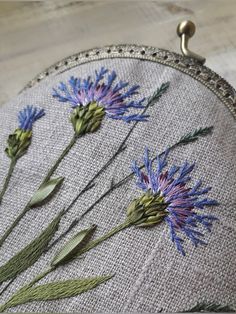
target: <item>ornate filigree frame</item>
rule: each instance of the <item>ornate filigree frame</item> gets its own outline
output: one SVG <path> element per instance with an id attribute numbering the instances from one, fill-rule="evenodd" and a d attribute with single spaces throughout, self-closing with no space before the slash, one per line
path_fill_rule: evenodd
<path id="1" fill-rule="evenodd" d="M 37 76 L 27 84 L 25 88 L 29 88 L 32 87 L 50 75 L 56 75 L 81 64 L 97 60 L 112 58 L 132 58 L 157 62 L 176 69 L 187 74 L 200 82 L 208 88 L 219 97 L 219 99 L 223 102 L 236 119 L 236 91 L 229 83 L 209 68 L 200 64 L 194 59 L 183 56 L 179 54 L 162 49 L 160 49 L 153 47 L 134 45 L 113 45 L 111 46 L 107 46 L 100 48 L 96 48 L 81 52 L 78 53 L 64 59 L 51 66 Z"/>

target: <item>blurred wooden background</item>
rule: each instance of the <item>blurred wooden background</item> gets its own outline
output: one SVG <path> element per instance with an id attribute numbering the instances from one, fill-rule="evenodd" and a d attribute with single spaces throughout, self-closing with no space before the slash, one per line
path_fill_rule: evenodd
<path id="1" fill-rule="evenodd" d="M 197 33 L 190 43 L 190 48 L 201 55 L 205 56 L 207 60 L 206 64 L 220 74 L 236 88 L 236 0 L 173 0 L 167 1 L 163 0 L 151 1 L 147 0 L 139 1 L 108 1 L 83 1 L 49 0 L 47 1 L 0 1 L 0 105 L 15 95 L 30 79 L 50 65 L 63 58 L 82 50 L 108 44 L 131 43 L 150 45 L 179 52 L 179 39 L 176 34 L 176 26 L 182 19 L 191 19 L 197 24 Z"/>

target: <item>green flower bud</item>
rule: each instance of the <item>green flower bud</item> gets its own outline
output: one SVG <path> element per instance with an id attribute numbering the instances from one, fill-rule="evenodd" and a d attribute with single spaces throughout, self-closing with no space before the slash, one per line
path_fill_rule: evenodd
<path id="1" fill-rule="evenodd" d="M 135 225 L 143 227 L 146 226 L 152 226 L 158 224 L 163 221 L 164 217 L 168 214 L 166 210 L 167 206 L 168 206 L 165 202 L 164 197 L 159 194 L 154 195 L 149 191 L 148 191 L 139 198 L 132 201 L 130 205 L 128 206 L 127 211 L 127 218 Z"/>
<path id="2" fill-rule="evenodd" d="M 105 111 L 103 107 L 99 106 L 96 102 L 94 102 L 84 106 L 77 106 L 72 113 L 70 119 L 72 124 L 74 128 L 75 133 L 79 136 L 83 135 L 87 133 L 95 132 L 100 126 L 105 115 Z"/>
<path id="3" fill-rule="evenodd" d="M 24 155 L 27 151 L 28 148 L 31 143 L 32 131 L 27 130 L 27 131 L 22 130 L 20 129 L 16 129 L 13 134 L 10 134 L 7 141 L 8 146 L 6 147 L 5 151 L 9 158 L 13 159 L 17 159 Z"/>

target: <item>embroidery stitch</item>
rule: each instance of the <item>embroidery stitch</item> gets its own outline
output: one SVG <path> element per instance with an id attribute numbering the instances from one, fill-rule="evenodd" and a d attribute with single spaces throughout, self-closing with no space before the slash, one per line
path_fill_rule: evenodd
<path id="1" fill-rule="evenodd" d="M 65 236 L 77 226 L 81 219 L 87 215 L 90 211 L 92 211 L 95 206 L 107 196 L 115 190 L 121 186 L 126 183 L 135 175 L 132 171 L 131 173 L 127 175 L 119 181 L 117 183 L 111 182 L 110 187 L 91 205 L 84 212 L 78 218 L 74 219 L 64 233 L 62 234 L 56 239 L 53 242 L 48 248 L 48 250 L 54 246 L 57 243 Z M 187 145 L 194 142 L 200 138 L 200 137 L 204 137 L 212 133 L 213 127 L 214 126 L 209 126 L 211 127 L 200 128 L 183 136 L 175 143 L 168 148 L 169 150 L 173 150 L 178 147 L 182 145 Z M 65 212 L 68 212 L 78 199 L 81 195 L 81 193 L 79 193 L 69 205 L 65 210 Z M 158 156 L 160 157 L 165 153 L 163 152 Z M 140 171 L 144 166 L 143 164 L 140 168 Z M 154 161 L 156 157 L 151 160 Z"/>
<path id="2" fill-rule="evenodd" d="M 130 108 L 143 109 L 143 113 L 148 109 L 148 104 L 145 108 L 142 104 L 145 98 L 139 101 L 128 101 L 126 100 L 137 94 L 138 86 L 134 86 L 122 94 L 121 92 L 128 84 L 121 81 L 113 87 L 112 86 L 116 78 L 116 73 L 113 71 L 108 77 L 107 84 L 101 83 L 105 75 L 108 71 L 107 69 L 101 68 L 100 72 L 95 71 L 96 77 L 95 82 L 90 81 L 90 77 L 86 80 L 81 81 L 80 79 L 71 78 L 69 83 L 73 90 L 71 96 L 70 92 L 64 83 L 60 83 L 59 90 L 65 93 L 63 97 L 54 90 L 53 97 L 56 97 L 60 101 L 64 102 L 69 101 L 75 108 L 71 116 L 71 121 L 74 127 L 74 136 L 50 169 L 44 179 L 41 185 L 47 183 L 61 162 L 78 140 L 78 138 L 89 132 L 94 132 L 99 128 L 105 114 L 115 119 L 120 119 L 127 122 L 136 121 L 134 122 L 145 121 L 148 116 L 135 114 L 128 116 L 123 115 L 129 111 Z M 0 248 L 4 242 L 15 227 L 19 222 L 31 208 L 31 199 L 22 211 L 3 235 L 0 239 Z M 30 119 L 28 122 L 29 111 L 20 116 L 21 122 L 24 127 L 30 127 Z M 121 150 L 116 152 L 114 157 L 111 158 L 108 164 L 123 150 L 123 144 Z M 154 97 L 159 99 L 162 94 Z"/>
<path id="3" fill-rule="evenodd" d="M 58 229 L 59 225 L 63 212 L 62 210 L 56 217 L 48 226 L 48 227 L 43 230 L 40 235 L 25 247 L 19 252 L 10 259 L 10 260 L 0 267 L 0 283 L 16 277 L 19 274 L 27 269 L 35 263 L 43 253 L 45 249 L 55 234 Z"/>
<path id="4" fill-rule="evenodd" d="M 44 109 L 40 109 L 36 107 L 30 106 L 26 106 L 23 110 L 18 113 L 18 119 L 19 125 L 17 129 L 13 133 L 9 135 L 7 142 L 7 146 L 5 150 L 6 154 L 11 160 L 9 168 L 8 173 L 4 181 L 3 187 L 0 193 L 0 204 L 8 187 L 13 171 L 18 159 L 28 152 L 27 151 L 31 143 L 32 133 L 32 128 L 34 123 L 39 119 L 45 115 Z"/>
<path id="5" fill-rule="evenodd" d="M 185 255 L 182 245 L 183 240 L 175 235 L 173 236 L 173 229 L 177 229 L 177 231 L 183 231 L 190 239 L 196 247 L 199 244 L 206 244 L 199 238 L 204 235 L 195 229 L 200 222 L 209 232 L 211 229 L 212 221 L 217 219 L 210 215 L 200 215 L 193 211 L 194 208 L 204 209 L 205 206 L 213 206 L 218 204 L 215 200 L 207 199 L 199 200 L 199 196 L 209 193 L 210 188 L 200 189 L 201 183 L 199 180 L 192 188 L 186 188 L 186 183 L 191 180 L 190 174 L 194 168 L 194 164 L 191 165 L 186 162 L 180 167 L 173 165 L 168 171 L 162 172 L 167 165 L 167 158 L 169 150 L 165 151 L 162 157 L 157 154 L 156 161 L 156 170 L 153 169 L 153 163 L 150 159 L 148 149 L 146 149 L 144 157 L 144 164 L 147 174 L 141 172 L 136 163 L 133 163 L 132 168 L 137 178 L 137 186 L 145 192 L 140 198 L 133 200 L 127 208 L 127 217 L 125 221 L 112 229 L 107 233 L 101 237 L 90 242 L 85 246 L 80 248 L 77 253 L 72 250 L 76 257 L 80 256 L 121 231 L 131 226 L 135 226 L 144 227 L 156 225 L 165 220 L 169 223 L 171 221 L 170 227 L 171 229 L 172 240 L 176 245 L 179 252 Z M 30 284 L 26 285 L 26 289 L 41 279 L 50 272 L 54 270 L 53 258 L 50 268 L 37 277 Z M 17 294 L 17 293 L 0 309 L 5 310 Z M 71 255 L 69 260 L 63 260 L 67 262 L 75 256 Z M 61 264 L 55 264 L 56 268 Z M 41 299 L 39 294 L 38 299 Z"/>
<path id="6" fill-rule="evenodd" d="M 187 313 L 194 312 L 192 313 L 200 312 L 204 313 L 211 312 L 224 312 L 222 313 L 231 312 L 235 312 L 235 310 L 228 305 L 224 305 L 213 303 L 208 303 L 202 302 L 204 303 L 199 303 L 197 304 L 192 308 L 186 311 L 181 312 L 183 313 Z"/>
<path id="7" fill-rule="evenodd" d="M 112 278 L 112 276 L 103 276 L 91 278 L 84 278 L 72 280 L 68 280 L 50 283 L 33 287 L 38 282 L 59 267 L 68 263 L 73 260 L 76 256 L 77 251 L 84 247 L 97 226 L 94 225 L 89 228 L 81 231 L 74 237 L 67 242 L 54 257 L 51 261 L 50 266 L 38 275 L 32 280 L 17 291 L 13 295 L 7 302 L 0 306 L 0 312 L 2 312 L 9 308 L 32 301 L 43 300 L 50 300 L 70 297 L 75 296 L 92 289 L 98 285 Z M 30 244 L 31 248 L 31 254 L 40 254 L 39 250 L 42 252 L 47 242 L 53 235 L 59 223 L 62 216 L 62 212 L 45 231 L 34 241 Z M 20 255 L 25 259 L 27 259 L 27 248 L 25 248 Z M 12 266 L 16 266 L 16 262 L 22 267 L 21 260 L 16 261 L 13 256 L 13 262 L 11 262 Z M 8 270 L 8 279 L 10 278 L 9 269 Z M 33 262 L 32 257 L 28 258 Z M 12 268 L 17 271 L 16 267 Z"/>
<path id="8" fill-rule="evenodd" d="M 167 165 L 167 158 L 169 149 L 162 154 L 156 156 L 155 161 L 157 165 L 155 172 L 152 167 L 153 161 L 149 159 L 149 153 L 147 148 L 144 157 L 144 166 L 147 172 L 146 176 L 134 162 L 132 168 L 138 179 L 137 185 L 146 192 L 140 198 L 134 199 L 127 208 L 127 217 L 125 221 L 112 229 L 103 236 L 90 242 L 76 254 L 77 257 L 90 250 L 117 233 L 131 226 L 147 227 L 156 225 L 165 220 L 170 225 L 172 240 L 176 245 L 179 252 L 183 255 L 185 254 L 182 244 L 183 240 L 176 235 L 176 231 L 181 231 L 192 241 L 195 246 L 206 243 L 200 239 L 204 235 L 200 232 L 195 230 L 198 226 L 198 224 L 202 224 L 208 231 L 211 231 L 212 221 L 219 219 L 211 215 L 201 215 L 192 209 L 204 209 L 205 206 L 214 206 L 219 205 L 217 201 L 210 199 L 199 199 L 199 196 L 209 193 L 210 188 L 205 188 L 200 191 L 201 182 L 199 181 L 191 188 L 186 188 L 186 183 L 191 180 L 190 174 L 194 168 L 194 164 L 190 165 L 186 162 L 180 167 L 172 166 L 168 171 L 162 172 Z"/>
<path id="9" fill-rule="evenodd" d="M 75 197 L 65 211 L 63 215 L 70 209 L 80 196 L 81 196 L 88 190 L 94 186 L 93 181 L 104 171 L 121 152 L 125 150 L 126 147 L 125 144 L 132 133 L 136 126 L 139 121 L 135 121 L 135 122 L 130 129 L 128 133 L 123 140 L 116 151 L 111 158 L 107 161 L 105 165 L 100 168 L 100 169 L 87 184 L 83 190 Z M 154 91 L 153 95 L 148 98 L 144 107 L 141 114 L 143 115 L 151 105 L 152 107 L 163 95 L 167 90 L 169 86 L 169 83 L 164 83 L 158 88 Z M 40 197 L 46 198 L 40 191 L 45 184 L 46 185 L 51 184 L 50 182 L 56 180 L 54 179 L 49 180 L 51 175 L 56 168 L 56 164 L 52 167 L 47 176 L 44 180 L 45 183 L 42 184 L 38 190 L 34 195 L 36 195 L 40 192 Z M 12 226 L 5 235 L 0 241 L 0 246 L 4 240 L 10 232 L 18 222 L 24 215 L 28 207 L 26 207 L 22 214 L 17 218 Z M 14 280 L 14 277 L 1 291 L 0 295 L 9 287 Z M 33 196 L 28 204 L 31 205 L 32 203 Z M 56 178 L 60 182 L 64 178 Z M 68 147 L 71 147 L 71 143 L 70 143 Z M 62 159 L 63 153 L 60 158 Z M 67 147 L 65 151 L 68 151 Z"/>
<path id="10" fill-rule="evenodd" d="M 148 149 L 146 149 L 144 157 L 144 162 L 146 173 L 141 172 L 136 162 L 133 163 L 132 168 L 137 178 L 137 186 L 145 192 L 142 196 L 131 204 L 128 210 L 128 215 L 138 214 L 141 210 L 145 209 L 145 213 L 135 224 L 139 226 L 152 226 L 164 220 L 168 224 L 170 229 L 171 239 L 175 244 L 179 252 L 183 255 L 186 255 L 182 244 L 184 240 L 176 234 L 182 232 L 192 242 L 194 246 L 203 245 L 207 243 L 202 240 L 203 233 L 197 230 L 200 224 L 211 232 L 212 222 L 218 219 L 211 215 L 206 215 L 200 214 L 199 210 L 203 210 L 207 206 L 213 206 L 218 205 L 217 201 L 208 198 L 200 199 L 199 197 L 208 193 L 211 187 L 200 189 L 202 184 L 201 179 L 191 188 L 187 188 L 187 184 L 191 179 L 190 174 L 194 168 L 194 164 L 190 165 L 187 161 L 180 167 L 174 165 L 167 171 L 163 171 L 167 164 L 168 149 L 161 159 L 157 154 L 156 171 L 153 170 L 153 163 L 150 159 Z"/>
<path id="11" fill-rule="evenodd" d="M 138 101 L 126 101 L 130 98 L 138 93 L 139 86 L 135 85 L 124 92 L 122 91 L 130 84 L 126 82 L 121 81 L 112 87 L 117 77 L 116 71 L 113 71 L 107 75 L 107 83 L 104 82 L 105 75 L 108 73 L 108 69 L 102 67 L 99 72 L 95 70 L 95 78 L 94 83 L 89 76 L 87 79 L 82 80 L 79 78 L 75 78 L 72 76 L 68 82 L 69 87 L 64 83 L 62 81 L 58 87 L 59 93 L 55 88 L 52 96 L 61 102 L 69 102 L 74 110 L 71 115 L 71 121 L 75 131 L 78 135 L 96 131 L 100 126 L 105 115 L 110 118 L 127 122 L 136 121 L 147 121 L 148 115 L 139 114 L 125 115 L 131 109 L 144 109 L 143 103 L 145 98 Z"/>
<path id="12" fill-rule="evenodd" d="M 83 243 L 83 239 L 94 232 L 94 225 L 89 229 L 79 232 L 76 236 L 69 240 L 67 244 L 63 246 L 59 253 L 54 257 L 51 263 L 51 267 L 40 275 L 35 278 L 31 283 L 26 286 L 32 286 L 33 284 L 41 279 L 56 268 L 65 262 L 66 263 L 73 259 L 75 254 L 77 257 L 98 245 L 99 244 L 117 233 L 122 230 L 126 228 L 136 224 L 141 217 L 140 214 L 136 215 L 136 213 L 131 215 L 130 216 L 129 209 L 126 221 L 122 224 L 114 228 L 109 232 L 100 238 L 96 239 L 97 240 L 92 241 L 87 245 Z M 204 136 L 210 132 L 213 128 L 205 128 L 207 129 L 202 129 L 198 132 L 194 132 L 199 136 L 203 135 Z M 181 137 L 180 141 L 172 145 L 172 149 L 182 144 L 186 144 L 184 140 L 187 136 L 189 139 L 189 133 L 185 136 Z M 20 290 L 5 304 L 0 308 L 3 310 L 11 306 L 11 302 L 17 295 L 21 290 Z M 159 159 L 162 154 L 166 155 L 164 151 L 159 157 Z M 193 137 L 193 141 L 197 140 Z M 187 143 L 191 142 L 188 139 Z M 75 249 L 79 251 L 76 253 Z"/>
<path id="13" fill-rule="evenodd" d="M 80 52 L 74 55 L 60 61 L 39 74 L 25 86 L 23 90 L 31 87 L 45 79 L 49 73 L 52 74 L 57 75 L 80 65 L 84 63 L 86 58 L 86 62 L 111 58 L 132 58 L 150 61 L 160 63 L 181 71 L 199 81 L 216 95 L 230 111 L 236 119 L 236 102 L 234 89 L 230 84 L 217 74 L 205 66 L 203 66 L 196 61 L 190 58 L 187 58 L 179 54 L 165 50 L 147 46 L 129 45 L 125 45 L 117 45 L 107 46 L 100 48 L 96 48 Z"/>
<path id="14" fill-rule="evenodd" d="M 75 221 L 72 222 L 72 223 L 66 231 L 66 232 L 62 234 L 46 249 L 43 251 L 47 251 L 52 247 L 60 240 L 61 240 L 64 235 L 68 234 L 68 232 L 72 230 L 80 220 L 80 218 L 86 215 L 90 210 L 92 210 L 95 205 L 116 188 L 124 184 L 128 181 L 128 179 L 132 178 L 134 174 L 132 173 L 121 179 L 121 180 L 115 184 L 111 185 L 110 189 L 103 194 L 99 199 L 92 204 L 88 210 L 83 213 L 81 217 Z M 212 131 L 213 127 L 208 127 L 206 128 L 201 128 L 185 135 L 181 137 L 179 141 L 176 142 L 176 143 L 169 147 L 169 150 L 172 150 L 181 145 L 186 145 L 199 139 L 199 137 L 209 135 Z M 78 198 L 78 194 L 77 196 L 71 203 L 64 211 L 64 213 L 68 211 L 72 206 Z M 2 290 L 0 294 L 2 294 L 9 286 L 13 281 L 14 277 L 7 286 Z M 163 92 L 163 88 L 160 88 L 161 93 Z M 144 166 L 144 165 L 140 167 L 140 171 Z M 164 152 L 159 155 L 161 157 L 164 153 Z M 154 161 L 156 157 L 152 160 Z M 74 244 L 74 239 L 73 242 Z"/>
<path id="15" fill-rule="evenodd" d="M 4 311 L 15 306 L 29 302 L 36 301 L 45 301 L 73 297 L 81 294 L 90 290 L 107 281 L 113 277 L 111 276 L 96 276 L 98 277 L 84 278 L 69 280 L 59 281 L 51 283 L 39 285 L 35 287 L 31 286 L 42 278 L 36 280 L 25 286 L 19 290 L 13 295 L 11 299 L 1 306 L 0 307 L 0 312 Z"/>
<path id="16" fill-rule="evenodd" d="M 132 168 L 138 179 L 137 186 L 146 192 L 141 197 L 133 200 L 127 208 L 127 216 L 126 220 L 103 236 L 91 242 L 79 251 L 77 256 L 79 256 L 95 247 L 99 244 L 126 228 L 133 226 L 144 227 L 148 227 L 156 225 L 165 220 L 170 225 L 172 241 L 176 244 L 178 250 L 183 256 L 185 253 L 182 244 L 183 240 L 176 235 L 176 232 L 181 231 L 190 239 L 195 246 L 199 244 L 207 244 L 200 238 L 204 236 L 200 231 L 196 231 L 195 228 L 198 228 L 198 224 L 202 224 L 210 232 L 212 225 L 212 221 L 218 219 L 211 215 L 202 215 L 193 211 L 195 208 L 202 209 L 206 206 L 214 206 L 219 204 L 215 200 L 207 199 L 199 200 L 199 196 L 209 193 L 210 188 L 200 189 L 201 183 L 199 180 L 193 188 L 186 188 L 186 183 L 191 180 L 190 174 L 195 166 L 190 165 L 186 162 L 180 167 L 172 166 L 169 171 L 162 172 L 167 165 L 167 158 L 169 150 L 165 151 L 162 158 L 159 154 L 155 159 L 156 167 L 156 171 L 153 170 L 153 163 L 149 158 L 149 153 L 147 148 L 144 157 L 144 164 L 147 174 L 142 173 L 135 162 L 132 166 Z"/>

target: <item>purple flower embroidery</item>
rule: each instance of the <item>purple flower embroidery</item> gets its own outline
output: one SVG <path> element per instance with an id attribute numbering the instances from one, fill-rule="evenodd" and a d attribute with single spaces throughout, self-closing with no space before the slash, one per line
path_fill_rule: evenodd
<path id="1" fill-rule="evenodd" d="M 45 113 L 43 109 L 38 109 L 37 107 L 29 106 L 28 106 L 23 109 L 23 110 L 19 112 L 18 117 L 19 125 L 19 129 L 23 130 L 24 131 L 31 131 L 34 122 L 39 119 L 45 115 Z"/>
<path id="2" fill-rule="evenodd" d="M 187 187 L 187 183 L 191 180 L 190 174 L 194 168 L 194 164 L 184 163 L 181 167 L 173 166 L 168 170 L 163 171 L 167 164 L 168 149 L 162 157 L 157 156 L 156 163 L 156 170 L 153 169 L 153 163 L 150 159 L 148 149 L 146 149 L 144 157 L 144 162 L 146 173 L 140 170 L 136 162 L 133 163 L 132 168 L 137 178 L 137 186 L 142 189 L 145 193 L 149 195 L 148 201 L 142 203 L 147 206 L 146 215 L 146 220 L 143 225 L 147 225 L 146 221 L 152 220 L 155 224 L 155 218 L 160 220 L 161 215 L 170 228 L 171 239 L 175 244 L 179 252 L 185 255 L 183 247 L 183 240 L 178 233 L 183 233 L 186 237 L 190 239 L 194 246 L 202 245 L 207 243 L 203 240 L 204 234 L 197 229 L 202 226 L 211 232 L 212 222 L 218 218 L 210 215 L 200 213 L 207 206 L 211 206 L 218 205 L 217 201 L 206 198 L 201 198 L 201 196 L 208 193 L 211 188 L 201 188 L 202 182 L 198 181 L 192 188 Z M 150 197 L 155 200 L 150 203 Z M 152 209 L 151 211 L 148 202 L 151 204 Z M 152 217 L 150 220 L 150 212 Z"/>
<path id="3" fill-rule="evenodd" d="M 61 102 L 69 102 L 72 108 L 83 107 L 89 106 L 91 104 L 96 104 L 96 106 L 104 108 L 105 113 L 107 117 L 114 119 L 122 120 L 126 122 L 135 121 L 146 121 L 148 116 L 147 115 L 129 114 L 131 108 L 140 109 L 144 108 L 143 103 L 145 98 L 137 101 L 129 100 L 130 98 L 138 93 L 139 86 L 135 85 L 125 91 L 123 90 L 130 84 L 121 81 L 115 84 L 117 76 L 115 70 L 108 74 L 108 70 L 102 67 L 99 72 L 95 70 L 95 80 L 92 82 L 90 75 L 87 79 L 83 79 L 71 77 L 68 83 L 68 87 L 65 83 L 61 82 L 57 90 L 53 88 L 53 97 L 57 99 Z M 107 73 L 107 79 L 104 78 Z"/>

